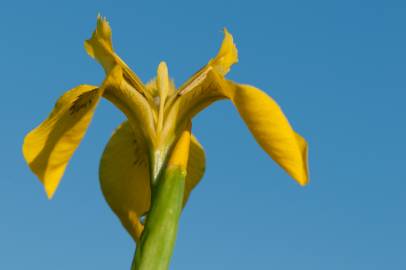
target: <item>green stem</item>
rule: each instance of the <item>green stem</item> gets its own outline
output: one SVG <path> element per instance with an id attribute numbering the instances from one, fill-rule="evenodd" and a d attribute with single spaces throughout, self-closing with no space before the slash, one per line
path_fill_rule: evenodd
<path id="1" fill-rule="evenodd" d="M 177 233 L 178 223 L 182 208 L 186 172 L 179 167 L 170 167 L 165 169 L 155 187 L 154 187 L 150 211 L 148 215 L 140 243 L 137 246 L 135 257 L 131 270 L 167 270 L 169 267 L 170 259 L 172 255 Z"/>

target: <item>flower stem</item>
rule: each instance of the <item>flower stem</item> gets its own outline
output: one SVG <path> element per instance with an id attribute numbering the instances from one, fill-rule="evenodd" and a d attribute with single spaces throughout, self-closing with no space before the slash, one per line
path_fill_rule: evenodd
<path id="1" fill-rule="evenodd" d="M 190 141 L 190 126 L 181 136 L 172 152 L 169 160 L 155 185 L 153 185 L 151 206 L 139 244 L 137 246 L 135 257 L 131 270 L 168 270 L 175 243 L 179 218 L 181 214 L 183 203 L 186 173 L 186 167 L 188 158 Z"/>
<path id="2" fill-rule="evenodd" d="M 183 196 L 185 181 L 185 174 L 179 169 L 165 171 L 161 180 L 159 181 L 152 207 L 148 216 L 139 246 L 137 248 L 134 262 L 132 270 L 168 270 L 170 259 L 171 258 L 175 242 L 178 225 L 178 221 L 182 210 Z"/>

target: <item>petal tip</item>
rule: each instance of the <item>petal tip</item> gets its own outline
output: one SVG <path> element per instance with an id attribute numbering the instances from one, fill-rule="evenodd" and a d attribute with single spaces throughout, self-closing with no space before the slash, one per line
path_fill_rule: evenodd
<path id="1" fill-rule="evenodd" d="M 106 18 L 98 14 L 97 19 L 96 28 L 93 32 L 91 38 L 85 41 L 84 44 L 85 49 L 89 55 L 93 58 L 98 60 L 103 66 L 106 70 L 110 70 L 111 66 L 114 61 L 112 41 L 112 32 L 109 24 Z"/>
<path id="2" fill-rule="evenodd" d="M 52 189 L 46 186 L 44 186 L 45 192 L 48 199 L 49 200 L 51 200 L 53 197 L 55 193 L 55 189 Z"/>
<path id="3" fill-rule="evenodd" d="M 223 28 L 224 36 L 220 49 L 217 55 L 213 61 L 214 65 L 214 66 L 222 75 L 226 75 L 229 71 L 231 66 L 236 63 L 238 62 L 238 51 L 235 44 L 233 40 L 233 36 L 228 32 L 227 28 Z"/>
<path id="4" fill-rule="evenodd" d="M 308 177 L 306 177 L 306 178 L 298 180 L 297 181 L 301 187 L 304 187 L 308 185 L 309 183 L 310 182 Z"/>

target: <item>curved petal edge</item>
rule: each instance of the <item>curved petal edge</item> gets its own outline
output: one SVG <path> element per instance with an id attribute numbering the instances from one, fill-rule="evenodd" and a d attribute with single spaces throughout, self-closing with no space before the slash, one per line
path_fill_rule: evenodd
<path id="1" fill-rule="evenodd" d="M 68 91 L 60 97 L 48 118 L 37 127 L 27 134 L 24 140 L 22 149 L 24 157 L 30 168 L 37 176 L 44 186 L 48 199 L 52 197 L 62 177 L 70 159 L 77 148 L 86 132 L 87 128 L 91 121 L 95 109 L 102 94 L 102 90 L 96 86 L 86 85 L 81 85 Z"/>

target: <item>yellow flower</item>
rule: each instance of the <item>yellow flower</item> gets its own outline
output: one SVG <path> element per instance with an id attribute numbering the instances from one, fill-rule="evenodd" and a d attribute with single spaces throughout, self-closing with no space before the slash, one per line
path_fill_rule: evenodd
<path id="1" fill-rule="evenodd" d="M 99 16 L 97 20 L 97 26 L 91 38 L 85 42 L 86 51 L 103 66 L 106 76 L 100 86 L 81 85 L 66 92 L 57 102 L 49 117 L 25 137 L 23 148 L 23 154 L 32 171 L 36 174 L 44 186 L 48 197 L 52 197 L 71 157 L 84 135 L 99 101 L 104 96 L 125 114 L 128 120 L 119 126 L 108 143 L 101 159 L 100 168 L 100 181 L 102 190 L 107 201 L 133 238 L 138 242 L 143 228 L 140 218 L 150 209 L 151 186 L 153 187 L 174 145 L 195 115 L 214 102 L 223 99 L 231 100 L 258 143 L 281 167 L 301 185 L 308 183 L 307 154 L 307 145 L 305 140 L 293 130 L 277 103 L 264 92 L 252 86 L 239 84 L 229 80 L 224 77 L 238 60 L 237 50 L 230 33 L 225 29 L 224 38 L 218 54 L 177 90 L 168 73 L 167 65 L 163 61 L 159 64 L 156 78 L 145 85 L 113 50 L 111 29 L 107 21 Z M 205 162 L 204 150 L 196 138 L 191 136 L 188 164 L 179 163 L 187 171 L 184 204 L 191 191 L 198 183 L 204 174 Z"/>

